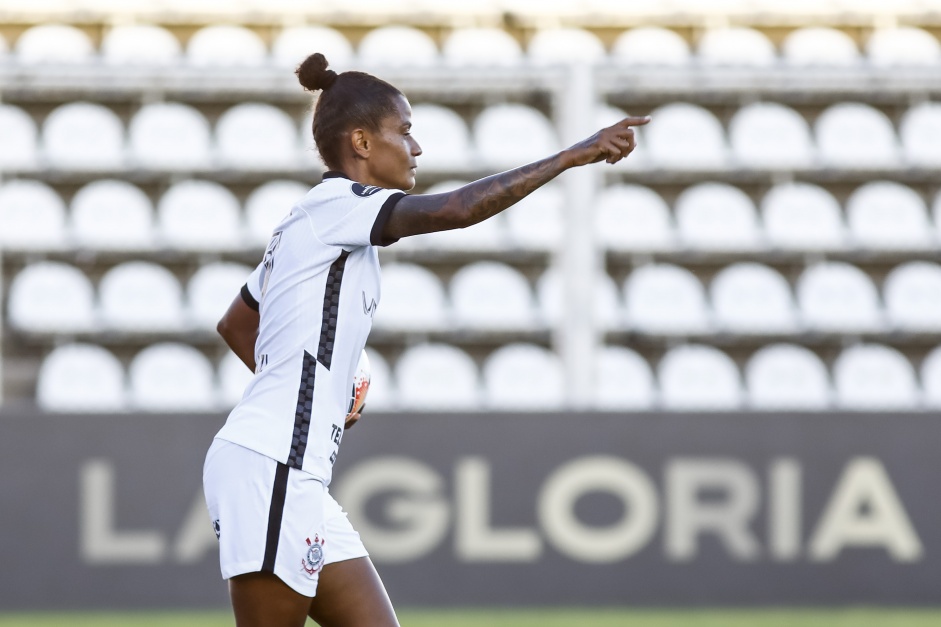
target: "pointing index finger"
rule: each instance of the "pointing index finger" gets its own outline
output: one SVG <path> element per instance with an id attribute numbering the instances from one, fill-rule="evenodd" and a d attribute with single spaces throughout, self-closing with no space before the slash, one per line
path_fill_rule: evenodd
<path id="1" fill-rule="evenodd" d="M 618 126 L 627 127 L 644 125 L 648 124 L 652 119 L 648 116 L 629 116 L 618 122 Z"/>

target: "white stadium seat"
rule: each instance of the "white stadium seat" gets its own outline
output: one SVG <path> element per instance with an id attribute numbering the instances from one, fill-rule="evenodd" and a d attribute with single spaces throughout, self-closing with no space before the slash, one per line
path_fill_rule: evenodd
<path id="1" fill-rule="evenodd" d="M 837 404 L 840 409 L 859 411 L 904 410 L 916 408 L 919 404 L 919 392 L 914 369 L 909 361 L 895 349 L 881 345 L 870 344 L 854 346 L 846 349 L 838 356 L 833 365 L 833 375 Z"/>
<path id="2" fill-rule="evenodd" d="M 859 63 L 859 50 L 851 37 L 840 30 L 824 27 L 808 27 L 795 30 L 786 36 L 782 43 L 782 56 L 788 64 L 796 66 L 850 66 Z"/>
<path id="3" fill-rule="evenodd" d="M 941 45 L 933 35 L 924 29 L 913 27 L 896 27 L 875 30 L 869 38 L 866 44 L 866 51 L 869 62 L 878 67 L 896 67 L 931 66 L 941 64 Z"/>
<path id="4" fill-rule="evenodd" d="M 810 128 L 802 116 L 794 110 L 782 104 L 767 102 L 761 102 L 744 106 L 735 113 L 729 124 L 729 139 L 733 155 L 740 166 L 747 168 L 772 168 L 777 169 L 806 168 L 813 164 L 814 148 Z"/>
<path id="5" fill-rule="evenodd" d="M 594 278 L 592 302 L 590 306 L 580 305 L 580 309 L 584 314 L 593 316 L 596 323 L 601 329 L 613 329 L 619 327 L 623 314 L 617 284 L 607 273 L 599 273 Z M 536 296 L 541 314 L 547 325 L 557 329 L 565 316 L 564 308 L 567 298 L 561 274 L 555 268 L 549 268 L 538 280 L 536 286 Z"/>
<path id="6" fill-rule="evenodd" d="M 358 52 L 360 62 L 368 66 L 426 67 L 436 64 L 438 57 L 437 45 L 430 36 L 419 29 L 407 26 L 383 26 L 368 32 L 359 43 Z"/>
<path id="7" fill-rule="evenodd" d="M 638 411 L 651 409 L 656 401 L 656 391 L 653 373 L 647 361 L 633 350 L 618 346 L 607 346 L 602 348 L 595 363 L 594 386 L 592 393 L 592 407 L 599 410 L 616 411 Z"/>
<path id="8" fill-rule="evenodd" d="M 263 65 L 266 61 L 267 51 L 264 43 L 258 35 L 248 28 L 231 25 L 211 25 L 196 31 L 188 41 L 186 53 L 188 62 L 197 67 L 250 67 Z"/>
<path id="9" fill-rule="evenodd" d="M 738 369 L 730 357 L 714 347 L 699 345 L 682 345 L 669 350 L 660 361 L 657 370 L 661 405 L 664 409 L 676 411 L 717 411 L 738 409 L 742 403 L 743 393 Z"/>
<path id="10" fill-rule="evenodd" d="M 276 180 L 267 182 L 250 193 L 246 200 L 245 207 L 247 232 L 250 243 L 260 246 L 266 246 L 271 238 L 274 229 L 283 218 L 287 216 L 293 206 L 303 198 L 310 190 L 310 186 L 291 180 Z"/>
<path id="11" fill-rule="evenodd" d="M 293 68 L 297 66 L 312 53 L 319 52 L 325 56 L 331 68 L 338 72 L 347 69 L 352 63 L 354 56 L 353 47 L 343 34 L 335 29 L 324 26 L 297 26 L 286 28 L 279 33 L 272 44 L 272 60 L 279 65 Z"/>
<path id="12" fill-rule="evenodd" d="M 689 47 L 685 39 L 674 31 L 659 27 L 640 27 L 625 31 L 615 40 L 611 53 L 612 58 L 618 63 L 626 65 L 651 66 L 684 66 L 688 64 L 691 56 Z"/>
<path id="13" fill-rule="evenodd" d="M 599 196 L 595 211 L 595 235 L 599 242 L 609 249 L 617 251 L 659 251 L 675 249 L 675 237 L 670 208 L 659 194 L 645 186 L 620 184 L 606 188 Z"/>
<path id="14" fill-rule="evenodd" d="M 880 168 L 897 166 L 900 160 L 898 143 L 892 123 L 884 113 L 868 105 L 860 103 L 840 103 L 831 106 L 821 113 L 814 124 L 820 161 L 827 166 L 838 168 Z"/>
<path id="15" fill-rule="evenodd" d="M 796 286 L 796 294 L 804 324 L 811 330 L 825 332 L 853 333 L 880 330 L 883 321 L 879 305 L 879 298 L 875 287 L 867 275 L 857 267 L 844 262 L 824 262 L 807 268 L 801 275 Z"/>
<path id="16" fill-rule="evenodd" d="M 742 66 L 765 67 L 772 65 L 776 59 L 776 52 L 773 44 L 768 37 L 761 32 L 752 28 L 736 27 L 729 27 L 706 30 L 700 38 L 697 49 L 697 58 L 705 64 L 712 66 Z"/>
<path id="17" fill-rule="evenodd" d="M 95 250 L 137 250 L 153 248 L 154 210 L 150 199 L 137 187 L 124 181 L 105 179 L 87 184 L 74 195 L 71 205 L 71 236 L 77 246 Z"/>
<path id="18" fill-rule="evenodd" d="M 865 184 L 852 193 L 846 203 L 847 224 L 852 243 L 861 248 L 877 250 L 924 250 L 934 246 L 926 204 L 919 194 L 910 187 L 891 181 L 877 181 Z"/>
<path id="19" fill-rule="evenodd" d="M 716 275 L 710 286 L 711 305 L 717 328 L 730 333 L 787 333 L 796 331 L 796 311 L 789 284 L 783 276 L 768 266 L 752 262 L 740 262 L 725 268 Z"/>
<path id="20" fill-rule="evenodd" d="M 193 180 L 188 180 L 174 184 L 158 201 L 158 231 L 163 243 L 169 247 L 187 250 L 224 250 L 239 246 L 241 235 L 240 208 L 237 198 L 228 189 L 214 182 Z"/>
<path id="21" fill-rule="evenodd" d="M 490 252 L 506 249 L 506 211 L 468 227 L 428 233 L 404 239 L 397 247 L 446 251 L 459 251 Z M 448 180 L 433 185 L 426 190 L 425 194 L 435 194 L 449 192 L 468 184 L 464 181 Z"/>
<path id="22" fill-rule="evenodd" d="M 0 248 L 11 250 L 55 250 L 64 244 L 66 233 L 66 209 L 61 197 L 50 187 L 38 181 L 26 180 L 11 180 L 0 186 Z"/>
<path id="23" fill-rule="evenodd" d="M 217 409 L 213 369 L 208 359 L 199 351 L 191 346 L 175 343 L 160 343 L 144 349 L 133 358 L 128 370 L 130 383 L 131 403 L 136 410 L 155 412 L 207 412 Z"/>
<path id="24" fill-rule="evenodd" d="M 422 149 L 422 154 L 419 158 L 419 171 L 435 172 L 461 169 L 467 167 L 473 159 L 473 153 L 469 129 L 459 114 L 452 109 L 434 104 L 418 104 L 412 107 L 412 135 L 416 138 Z"/>
<path id="25" fill-rule="evenodd" d="M 728 184 L 711 182 L 698 184 L 683 191 L 675 200 L 675 216 L 680 242 L 689 248 L 711 250 L 753 250 L 760 247 L 761 242 L 754 202 L 741 190 Z"/>
<path id="26" fill-rule="evenodd" d="M 43 359 L 37 376 L 36 402 L 43 411 L 66 413 L 94 413 L 117 412 L 127 409 L 127 394 L 124 369 L 117 358 L 107 350 L 99 346 L 84 344 L 67 344 L 56 348 Z"/>
<path id="27" fill-rule="evenodd" d="M 169 270 L 153 263 L 133 261 L 121 264 L 106 272 L 99 284 L 99 297 L 102 321 L 107 328 L 128 332 L 175 331 L 183 327 L 182 292 L 178 281 Z"/>
<path id="28" fill-rule="evenodd" d="M 439 330 L 446 327 L 448 319 L 447 305 L 444 287 L 440 279 L 427 269 L 412 263 L 390 263 L 382 266 L 382 299 L 375 313 L 374 326 L 378 329 L 393 329 L 399 331 L 426 331 Z"/>
<path id="29" fill-rule="evenodd" d="M 63 263 L 43 261 L 29 265 L 17 274 L 11 283 L 8 298 L 8 317 L 10 325 L 21 330 L 40 333 L 63 333 L 89 331 L 95 326 L 94 290 L 88 278 L 77 268 Z"/>
<path id="30" fill-rule="evenodd" d="M 44 121 L 42 133 L 43 156 L 51 167 L 74 170 L 116 169 L 123 166 L 124 156 L 124 129 L 121 121 L 115 113 L 103 105 L 84 102 L 72 102 L 60 106 L 51 112 Z"/>
<path id="31" fill-rule="evenodd" d="M 243 103 L 228 109 L 219 119 L 216 125 L 216 149 L 219 160 L 224 166 L 243 169 L 274 169 L 295 167 L 299 160 L 299 148 L 295 123 L 289 115 L 280 109 L 269 104 L 257 103 Z"/>
<path id="32" fill-rule="evenodd" d="M 401 408 L 413 410 L 475 410 L 481 406 L 481 394 L 478 370 L 472 359 L 461 349 L 446 344 L 423 344 L 407 348 L 396 362 L 395 377 L 398 384 L 398 403 Z"/>
<path id="33" fill-rule="evenodd" d="M 78 64 L 88 62 L 94 56 L 94 47 L 90 38 L 81 30 L 73 26 L 60 24 L 42 24 L 29 28 L 20 35 L 15 44 L 16 62 L 24 64 L 41 64 L 45 63 L 66 64 Z"/>
<path id="34" fill-rule="evenodd" d="M 538 30 L 529 42 L 527 51 L 528 57 L 531 61 L 538 64 L 577 63 L 596 63 L 604 59 L 606 55 L 604 45 L 598 37 L 589 31 L 577 28 L 550 28 Z"/>
<path id="35" fill-rule="evenodd" d="M 507 32 L 501 29 L 483 27 L 481 28 L 461 28 L 455 30 L 448 35 L 442 46 L 442 55 L 445 61 L 451 65 L 463 67 L 486 66 L 512 66 L 520 63 L 524 54 L 518 42 Z"/>
<path id="36" fill-rule="evenodd" d="M 545 411 L 558 410 L 564 406 L 566 389 L 562 361 L 558 356 L 543 347 L 522 343 L 513 343 L 501 347 L 489 355 L 482 366 L 482 374 L 487 407 L 494 410 L 517 411 Z"/>
<path id="37" fill-rule="evenodd" d="M 555 152 L 561 147 L 552 122 L 536 109 L 523 104 L 503 104 L 488 107 L 475 119 L 473 126 L 473 134 L 479 156 L 488 167 L 505 168 L 516 167 L 535 161 Z"/>
<path id="38" fill-rule="evenodd" d="M 711 112 L 697 105 L 686 103 L 671 103 L 658 108 L 650 114 L 652 121 L 643 129 L 651 165 L 662 168 L 673 169 L 721 169 L 726 165 L 727 153 L 724 133 L 721 123 Z"/>
<path id="39" fill-rule="evenodd" d="M 228 351 L 219 363 L 218 370 L 218 378 L 219 408 L 223 410 L 231 410 L 242 398 L 246 388 L 253 377 L 253 373 L 232 351 Z"/>
<path id="40" fill-rule="evenodd" d="M 512 246 L 526 250 L 557 251 L 563 248 L 565 240 L 565 196 L 563 187 L 551 184 L 540 188 L 517 203 L 503 213 Z"/>
<path id="41" fill-rule="evenodd" d="M 0 144 L 0 171 L 10 169 L 29 169 L 36 167 L 38 155 L 38 134 L 37 127 L 30 115 L 20 108 L 12 105 L 0 104 L 0 136 L 3 140 Z"/>
<path id="42" fill-rule="evenodd" d="M 624 296 L 626 303 L 626 321 L 629 328 L 645 333 L 680 335 L 705 332 L 709 327 L 709 319 L 704 288 L 698 279 L 689 270 L 668 264 L 650 264 L 634 270 L 624 284 Z"/>
<path id="43" fill-rule="evenodd" d="M 136 65 L 169 65 L 178 62 L 181 58 L 182 47 L 176 37 L 167 29 L 153 25 L 134 24 L 117 26 L 108 31 L 103 37 L 101 45 L 101 55 L 104 62 L 111 65 L 131 66 Z"/>
<path id="44" fill-rule="evenodd" d="M 749 360 L 745 367 L 744 372 L 747 389 L 748 406 L 752 409 L 790 411 L 796 410 L 807 411 L 828 409 L 832 401 L 832 392 L 826 367 L 817 355 L 807 348 L 790 344 L 773 344 L 761 348 Z"/>
<path id="45" fill-rule="evenodd" d="M 494 330 L 529 329 L 533 327 L 535 320 L 532 289 L 524 276 L 512 267 L 499 262 L 481 261 L 463 267 L 452 277 L 449 288 L 454 320 L 462 328 Z"/>
<path id="46" fill-rule="evenodd" d="M 765 194 L 761 202 L 761 210 L 766 240 L 772 247 L 788 250 L 838 250 L 845 247 L 846 234 L 840 205 L 830 192 L 815 185 L 804 183 L 778 184 Z"/>
<path id="47" fill-rule="evenodd" d="M 923 392 L 923 401 L 925 406 L 936 409 L 941 409 L 941 345 L 931 351 L 924 359 L 921 366 L 921 380 Z"/>
<path id="48" fill-rule="evenodd" d="M 226 311 L 234 298 L 239 297 L 240 290 L 254 269 L 245 265 L 231 262 L 217 262 L 201 266 L 189 280 L 186 291 L 189 319 L 197 328 L 213 330 Z"/>
<path id="49" fill-rule="evenodd" d="M 208 122 L 198 110 L 186 104 L 161 102 L 148 104 L 142 107 L 130 121 L 128 130 L 130 156 L 137 167 L 156 169 L 182 171 L 209 167 L 211 163 L 211 135 Z"/>
<path id="50" fill-rule="evenodd" d="M 886 313 L 890 323 L 897 329 L 914 332 L 925 331 L 938 333 L 941 329 L 941 265 L 932 262 L 912 261 L 896 267 L 887 276 L 884 282 L 883 291 Z"/>
<path id="51" fill-rule="evenodd" d="M 371 347 L 366 347 L 366 352 L 369 360 L 371 373 L 370 384 L 365 405 L 365 409 L 369 411 L 387 411 L 395 408 L 397 401 L 397 393 L 391 370 L 385 358 L 378 352 Z"/>
<path id="52" fill-rule="evenodd" d="M 899 126 L 899 136 L 906 162 L 915 166 L 934 168 L 941 167 L 941 103 L 935 102 L 923 102 L 908 109 L 902 117 Z"/>

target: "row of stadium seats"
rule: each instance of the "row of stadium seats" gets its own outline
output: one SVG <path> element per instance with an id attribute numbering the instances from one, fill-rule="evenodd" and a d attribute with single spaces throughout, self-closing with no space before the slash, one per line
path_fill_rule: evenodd
<path id="1" fill-rule="evenodd" d="M 904 166 L 937 167 L 941 164 L 941 151 L 937 145 L 941 132 L 941 103 L 925 102 L 912 106 L 900 117 L 898 133 L 888 116 L 870 105 L 857 102 L 842 102 L 826 107 L 813 121 L 813 130 L 800 113 L 780 103 L 760 102 L 741 107 L 730 119 L 727 133 L 719 119 L 704 107 L 686 102 L 674 102 L 662 106 L 649 113 L 652 119 L 649 125 L 636 130 L 639 150 L 624 162 L 624 167 L 706 170 L 732 168 L 755 169 L 796 169 L 819 168 L 854 169 L 890 169 Z M 604 125 L 613 123 L 625 115 L 618 109 L 603 110 L 599 120 Z"/>
<path id="2" fill-rule="evenodd" d="M 213 167 L 272 170 L 296 168 L 314 163 L 310 116 L 300 124 L 280 108 L 264 103 L 242 103 L 222 113 L 213 129 L 199 110 L 182 103 L 162 102 L 143 105 L 131 119 L 126 133 L 119 116 L 105 105 L 72 101 L 53 110 L 43 121 L 41 134 L 31 116 L 14 105 L 0 105 L 0 168 L 26 170 L 41 167 L 87 170 L 136 168 L 178 171 Z M 719 119 L 704 107 L 676 101 L 651 111 L 652 123 L 638 131 L 638 149 L 621 167 L 708 170 L 731 168 L 762 169 L 803 169 L 819 167 L 850 169 L 941 166 L 941 103 L 926 102 L 912 106 L 900 117 L 898 134 L 888 116 L 867 104 L 847 102 L 831 105 L 815 119 L 813 132 L 802 114 L 780 103 L 764 102 L 743 106 L 731 117 L 727 133 Z M 487 106 L 473 121 L 472 131 L 456 111 L 436 104 L 417 104 L 413 110 L 413 130 L 424 151 L 419 163 L 423 170 L 440 172 L 471 167 L 513 167 L 545 156 L 561 148 L 553 123 L 537 109 L 517 103 Z M 596 117 L 596 126 L 610 125 L 627 115 L 620 109 L 605 106 Z"/>
<path id="3" fill-rule="evenodd" d="M 410 26 L 384 26 L 370 31 L 360 40 L 355 54 L 351 42 L 339 31 L 326 27 L 289 27 L 276 34 L 270 51 L 261 37 L 248 28 L 230 25 L 207 26 L 194 33 L 186 43 L 185 55 L 182 44 L 172 32 L 154 25 L 120 25 L 105 32 L 99 56 L 106 63 L 116 65 L 167 65 L 184 61 L 196 67 L 294 65 L 313 51 L 323 52 L 331 62 L 344 67 L 351 64 L 429 66 L 441 62 L 457 66 L 516 65 L 524 63 L 599 62 L 609 58 L 615 62 L 634 65 L 682 66 L 697 62 L 705 66 L 737 66 L 768 67 L 780 60 L 792 66 L 852 66 L 864 60 L 855 41 L 844 31 L 821 27 L 799 28 L 789 33 L 781 43 L 780 55 L 773 42 L 762 31 L 738 26 L 705 30 L 698 38 L 694 56 L 688 43 L 678 32 L 659 27 L 639 27 L 622 32 L 608 51 L 600 38 L 589 31 L 575 28 L 547 28 L 532 34 L 525 51 L 516 38 L 499 28 L 459 28 L 446 35 L 440 50 L 430 35 Z M 92 62 L 97 57 L 93 41 L 79 28 L 62 24 L 45 24 L 26 29 L 13 44 L 14 58 L 20 64 Z M 876 28 L 865 42 L 865 60 L 875 67 L 926 66 L 941 64 L 941 45 L 930 32 L 913 27 Z M 0 53 L 9 47 L 0 37 Z"/>
<path id="4" fill-rule="evenodd" d="M 921 387 L 912 364 L 894 349 L 871 343 L 846 348 L 832 364 L 832 378 L 823 362 L 811 350 L 791 344 L 774 344 L 758 350 L 744 366 L 744 387 L 737 365 L 724 352 L 712 347 L 690 344 L 669 349 L 656 365 L 656 378 L 647 360 L 626 347 L 609 346 L 602 349 L 596 361 L 592 408 L 619 410 L 733 410 L 745 408 L 764 410 L 823 410 L 835 407 L 850 410 L 909 409 L 941 406 L 941 348 L 935 350 L 921 363 Z M 440 344 L 419 345 L 406 350 L 395 363 L 394 376 L 375 352 L 369 353 L 376 389 L 370 389 L 370 401 L 377 407 L 396 407 L 404 409 L 478 409 L 545 410 L 565 407 L 562 361 L 553 353 L 536 345 L 518 343 L 499 348 L 485 360 L 479 372 L 471 357 L 456 347 Z M 383 379 L 395 383 L 395 389 L 381 389 Z"/>
<path id="5" fill-rule="evenodd" d="M 669 264 L 648 264 L 635 269 L 624 282 L 623 297 L 614 281 L 604 274 L 596 279 L 594 303 L 585 306 L 602 329 L 628 329 L 645 333 L 675 335 L 709 333 L 756 334 L 787 334 L 801 332 L 843 333 L 892 331 L 941 332 L 941 264 L 910 261 L 891 270 L 883 284 L 884 307 L 871 280 L 860 268 L 844 262 L 824 262 L 805 268 L 793 289 L 782 275 L 762 263 L 742 262 L 725 267 L 711 281 L 708 298 L 702 284 L 691 271 Z M 414 264 L 387 264 L 383 270 L 384 297 L 376 315 L 375 328 L 402 331 L 422 331 L 459 328 L 502 330 L 521 330 L 556 324 L 561 320 L 565 296 L 560 276 L 550 269 L 536 282 L 535 297 L 528 281 L 518 272 L 503 264 L 481 261 L 462 267 L 451 279 L 447 294 L 435 274 Z"/>
<path id="6" fill-rule="evenodd" d="M 42 409 L 59 412 L 111 412 L 141 410 L 146 411 L 212 411 L 231 407 L 238 403 L 252 374 L 232 352 L 227 352 L 218 365 L 218 373 L 203 353 L 191 346 L 179 343 L 161 343 L 144 348 L 131 360 L 126 374 L 122 365 L 112 353 L 100 346 L 88 344 L 67 344 L 54 349 L 42 362 L 37 380 L 36 401 Z"/>
<path id="7" fill-rule="evenodd" d="M 879 251 L 935 251 L 941 238 L 941 195 L 934 197 L 931 212 L 920 194 L 908 186 L 892 181 L 879 180 L 861 185 L 848 196 L 844 210 L 834 196 L 821 186 L 805 183 L 778 183 L 761 197 L 760 213 L 747 193 L 730 184 L 710 182 L 690 186 L 677 196 L 672 207 L 654 190 L 637 184 L 616 184 L 599 191 L 592 213 L 598 245 L 609 250 L 625 252 L 668 252 L 680 250 L 751 252 L 757 254 L 774 250 L 835 252 L 854 250 Z M 501 215 L 463 230 L 408 238 L 396 245 L 396 249 L 445 249 L 490 252 L 510 249 L 559 250 L 564 244 L 566 199 L 560 186 L 540 189 Z M 426 189 L 426 194 L 448 191 L 462 185 L 463 181 L 444 181 Z"/>
<path id="8" fill-rule="evenodd" d="M 594 376 L 593 409 L 626 410 L 664 409 L 681 411 L 754 409 L 761 410 L 904 410 L 941 407 L 941 346 L 925 357 L 918 377 L 912 364 L 896 350 L 876 344 L 861 344 L 847 348 L 833 361 L 832 374 L 813 352 L 793 344 L 776 344 L 762 348 L 749 359 L 742 374 L 729 356 L 712 347 L 690 344 L 669 349 L 656 366 L 656 378 L 647 360 L 624 346 L 602 349 Z M 126 374 L 120 362 L 104 348 L 75 343 L 57 348 L 43 360 L 37 385 L 37 402 L 45 410 L 75 412 L 138 410 L 151 411 L 211 411 L 234 406 L 252 374 L 231 352 L 220 361 L 217 377 L 209 360 L 196 349 L 182 344 L 166 343 L 150 346 L 133 357 Z M 407 349 L 395 363 L 394 373 L 380 353 L 369 351 L 373 379 L 366 405 L 374 410 L 555 410 L 565 408 L 562 360 L 546 349 L 532 344 L 507 344 L 489 355 L 480 369 L 464 351 L 446 344 L 422 344 Z"/>
<path id="9" fill-rule="evenodd" d="M 13 328 L 40 333 L 65 333 L 116 330 L 127 332 L 180 331 L 191 329 L 213 329 L 253 269 L 240 264 L 220 262 L 203 265 L 188 281 L 185 300 L 180 284 L 171 271 L 157 264 L 144 262 L 128 262 L 116 266 L 104 274 L 98 285 L 98 295 L 87 277 L 78 268 L 60 262 L 40 262 L 28 266 L 14 277 L 9 290 L 7 319 Z"/>
<path id="10" fill-rule="evenodd" d="M 312 144 L 310 123 L 299 132 L 297 122 L 281 109 L 265 103 L 247 103 L 234 106 L 220 116 L 213 134 L 205 117 L 193 107 L 178 103 L 155 103 L 143 106 L 131 119 L 126 138 L 123 123 L 111 109 L 100 104 L 85 102 L 71 102 L 54 109 L 43 121 L 41 138 L 33 119 L 24 111 L 11 105 L 0 105 L 0 130 L 6 138 L 0 149 L 0 167 L 22 169 L 46 167 L 80 171 L 137 168 L 184 171 L 196 168 L 223 167 L 236 168 L 289 169 L 299 167 L 307 154 L 307 164 L 313 161 L 315 154 L 302 148 Z"/>
<path id="11" fill-rule="evenodd" d="M 719 332 L 737 334 L 787 334 L 801 332 L 847 333 L 896 331 L 941 332 L 941 264 L 915 261 L 899 265 L 888 274 L 883 285 L 883 307 L 875 285 L 861 269 L 845 262 L 825 262 L 806 267 L 792 289 L 786 278 L 770 267 L 752 262 L 735 263 L 721 270 L 710 282 L 708 300 L 704 286 L 691 271 L 671 264 L 648 264 L 635 269 L 624 282 L 623 298 L 614 281 L 604 274 L 595 283 L 595 302 L 584 310 L 593 312 L 602 329 L 632 329 L 643 333 L 681 335 Z M 115 266 L 103 275 L 96 292 L 91 282 L 78 268 L 58 262 L 40 262 L 27 266 L 13 278 L 8 297 L 8 319 L 13 328 L 36 333 L 60 333 L 118 330 L 128 332 L 171 331 L 214 328 L 252 269 L 232 262 L 205 264 L 188 281 L 185 303 L 181 285 L 168 269 L 153 263 L 134 261 Z M 447 292 L 439 278 L 427 268 L 407 263 L 387 263 L 383 270 L 384 297 L 375 317 L 376 329 L 421 333 L 465 329 L 522 331 L 544 329 L 561 321 L 565 294 L 560 277 L 553 269 L 544 273 L 533 290 L 524 275 L 506 264 L 482 260 L 462 267 L 450 280 Z"/>
<path id="12" fill-rule="evenodd" d="M 240 203 L 230 190 L 217 183 L 198 180 L 185 180 L 170 186 L 160 199 L 155 213 L 152 202 L 141 189 L 125 181 L 108 179 L 95 181 L 83 187 L 74 195 L 68 213 L 62 199 L 52 188 L 38 181 L 21 179 L 10 181 L 0 187 L 0 246 L 8 250 L 57 250 L 73 246 L 86 249 L 136 251 L 164 248 L 199 251 L 234 250 L 248 246 L 262 248 L 271 237 L 272 229 L 309 190 L 309 186 L 296 181 L 278 180 L 261 185 L 247 197 L 243 217 Z"/>
<path id="13" fill-rule="evenodd" d="M 843 210 L 834 196 L 821 187 L 805 183 L 777 184 L 760 201 L 760 215 L 750 197 L 732 185 L 711 182 L 691 186 L 678 195 L 672 209 L 657 192 L 639 185 L 613 185 L 601 191 L 593 211 L 596 239 L 607 250 L 627 252 L 667 252 L 679 250 L 759 252 L 775 250 L 806 251 L 934 251 L 941 240 L 941 194 L 933 200 L 932 219 L 924 199 L 912 188 L 889 180 L 863 184 L 849 195 Z M 234 193 L 219 183 L 190 179 L 172 184 L 159 198 L 156 209 L 144 191 L 126 181 L 103 179 L 85 185 L 73 196 L 69 211 L 54 189 L 36 180 L 14 179 L 0 186 L 0 247 L 15 251 L 79 249 L 136 251 L 166 248 L 191 251 L 235 250 L 266 245 L 274 226 L 309 189 L 306 184 L 289 180 L 271 180 L 248 194 L 243 210 Z M 565 196 L 562 187 L 551 185 L 538 190 L 503 214 L 468 228 L 407 238 L 393 246 L 394 251 L 447 250 L 486 252 L 514 250 L 553 251 L 564 246 Z M 451 180 L 436 184 L 423 191 L 433 194 L 453 190 L 466 182 Z"/>

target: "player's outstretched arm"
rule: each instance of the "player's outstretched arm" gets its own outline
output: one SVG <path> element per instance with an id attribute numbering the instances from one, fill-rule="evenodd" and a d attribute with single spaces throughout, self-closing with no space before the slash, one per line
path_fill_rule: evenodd
<path id="1" fill-rule="evenodd" d="M 393 240 L 417 234 L 467 227 L 487 219 L 509 207 L 568 169 L 602 161 L 613 164 L 626 157 L 636 147 L 632 126 L 644 125 L 650 121 L 650 117 L 628 117 L 614 125 L 601 130 L 590 137 L 550 157 L 525 166 L 481 179 L 448 193 L 428 195 L 415 195 L 403 197 L 394 207 L 382 233 L 384 240 Z"/>

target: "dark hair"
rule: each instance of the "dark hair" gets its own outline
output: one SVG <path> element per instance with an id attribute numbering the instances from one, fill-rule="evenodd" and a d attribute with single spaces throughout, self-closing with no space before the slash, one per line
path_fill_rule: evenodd
<path id="1" fill-rule="evenodd" d="M 328 62 L 322 53 L 316 53 L 307 57 L 295 70 L 300 84 L 309 91 L 323 90 L 316 104 L 313 120 L 313 137 L 321 157 L 328 168 L 335 169 L 339 167 L 341 142 L 344 134 L 355 128 L 365 128 L 378 132 L 383 118 L 396 113 L 394 99 L 403 94 L 392 85 L 367 73 L 350 71 L 338 74 L 328 68 Z"/>

